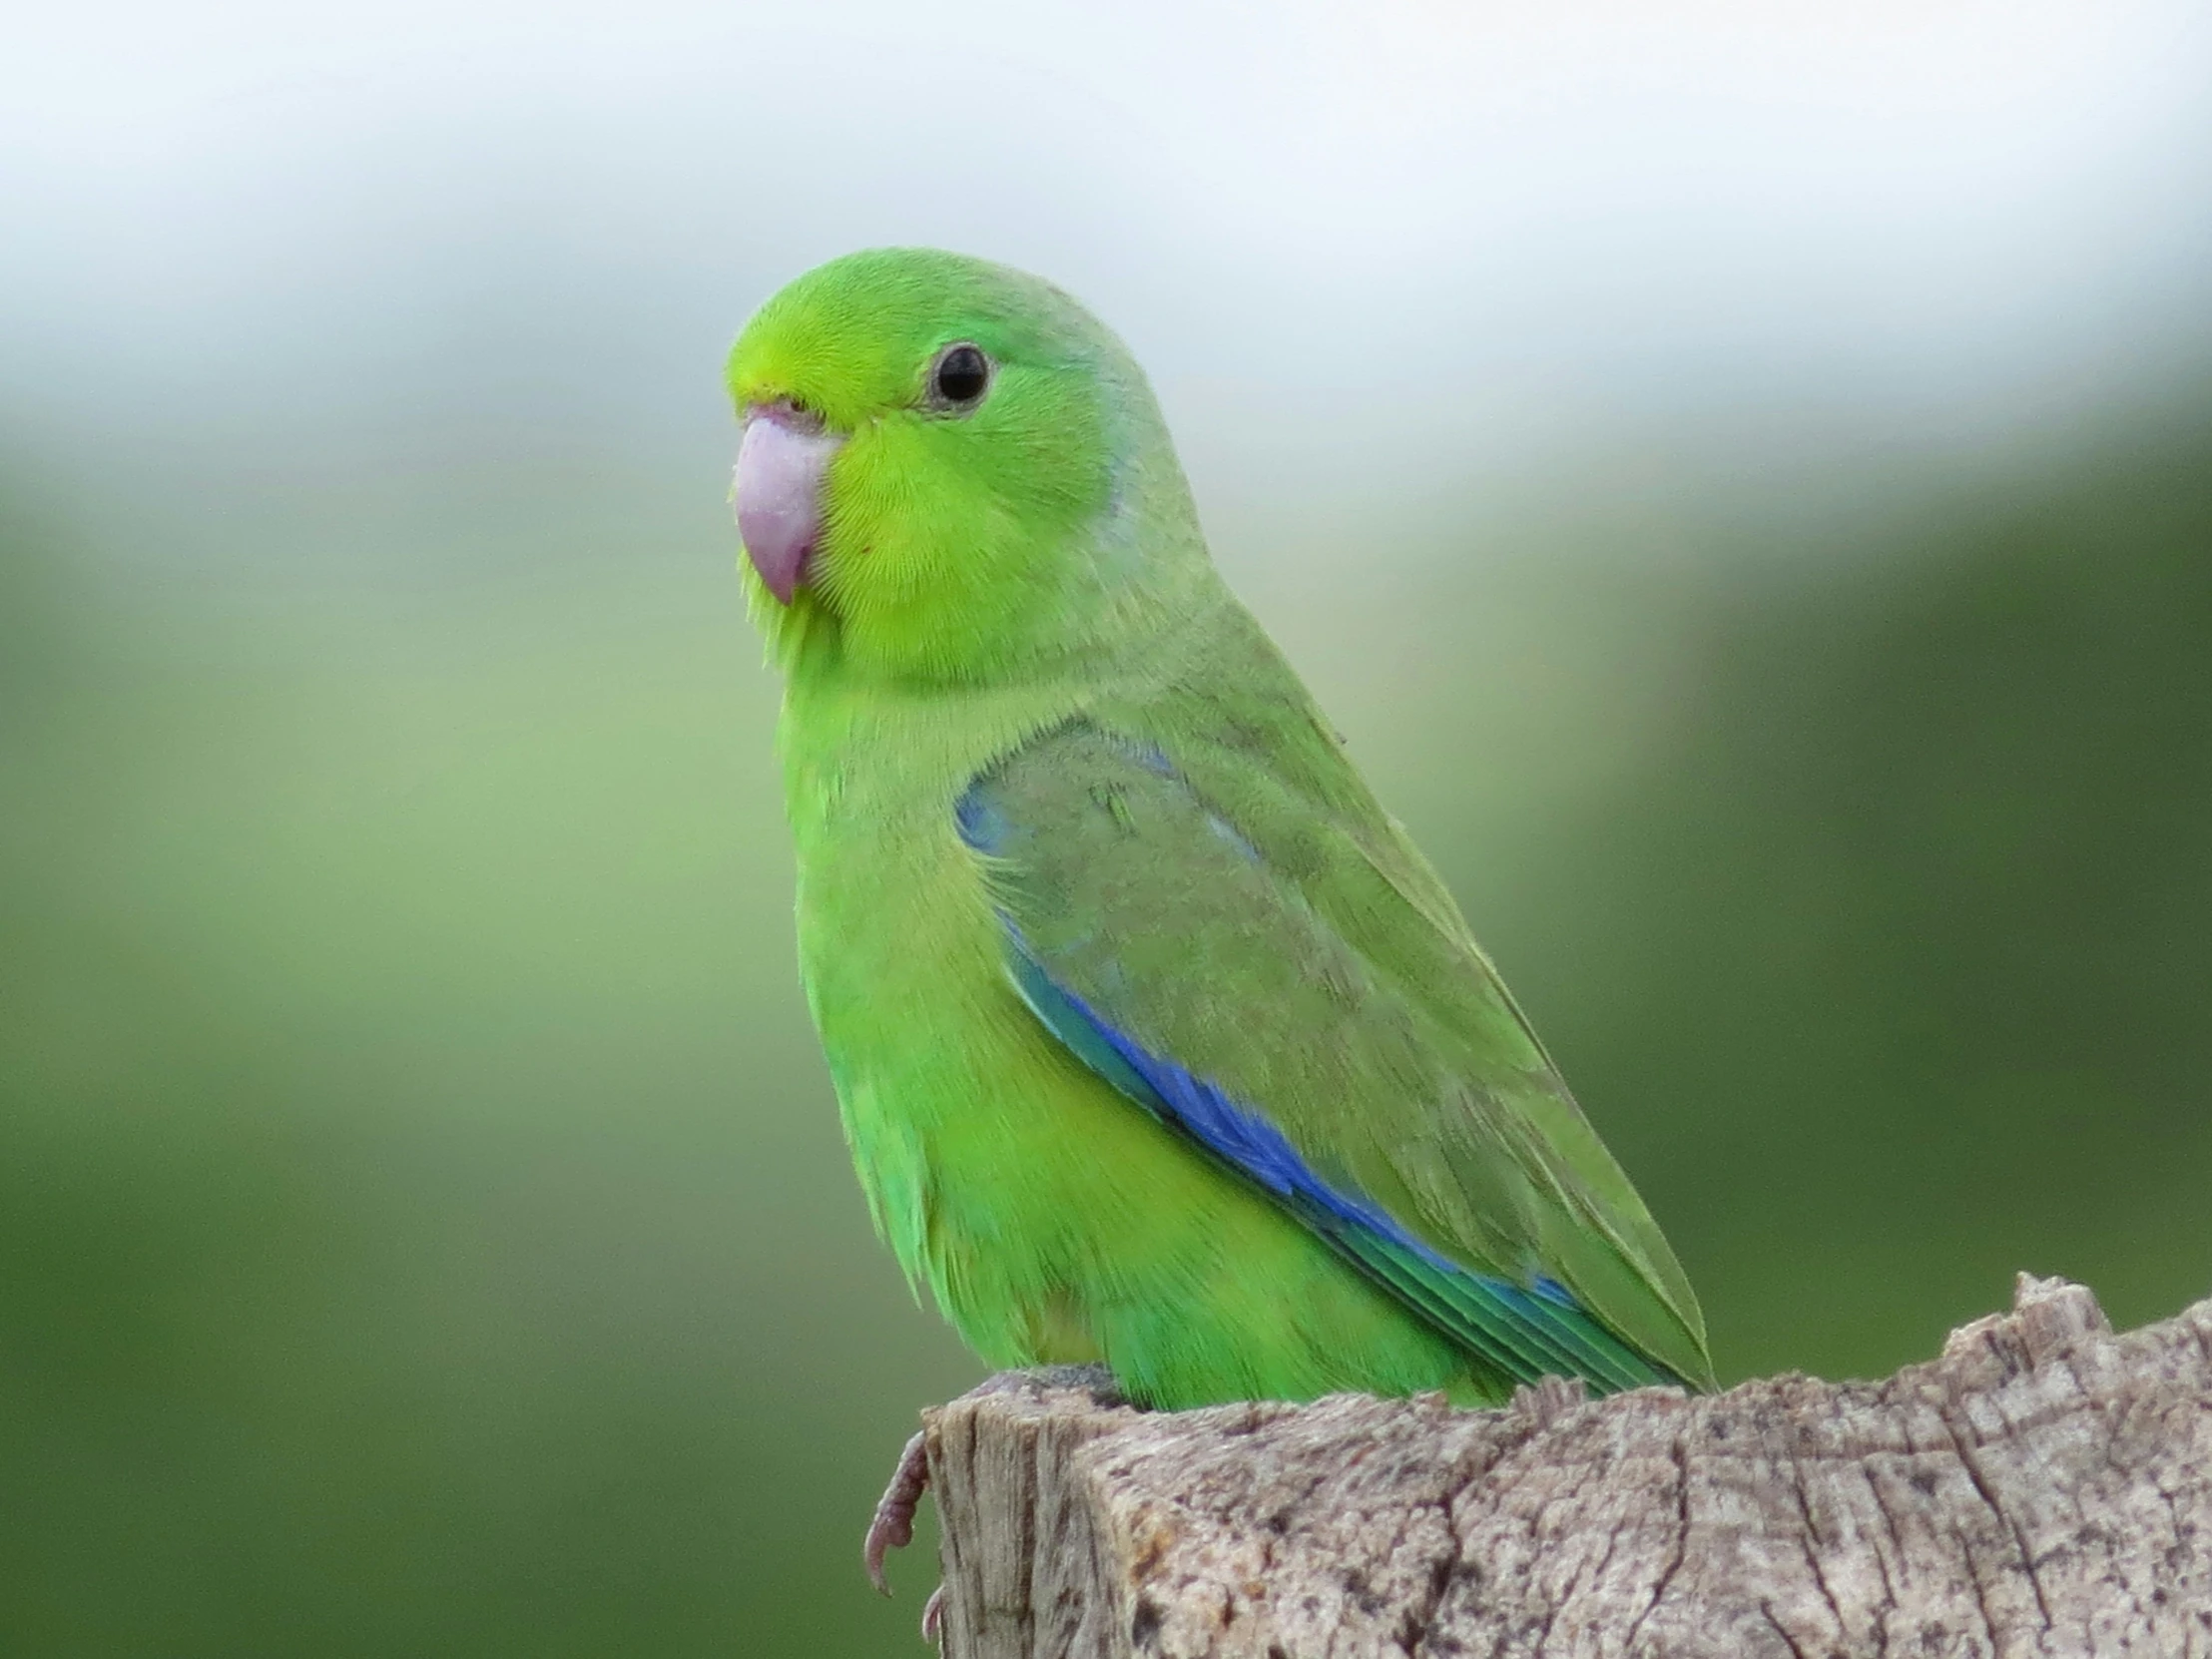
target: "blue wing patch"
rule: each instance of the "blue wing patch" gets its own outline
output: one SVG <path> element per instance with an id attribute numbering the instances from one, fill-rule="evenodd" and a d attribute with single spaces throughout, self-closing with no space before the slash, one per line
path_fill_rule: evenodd
<path id="1" fill-rule="evenodd" d="M 1536 1275 L 1528 1286 L 1469 1270 L 1434 1250 L 1361 1193 L 1323 1179 L 1268 1117 L 1168 1058 L 1152 1053 L 1052 974 L 1003 911 L 1011 981 L 1036 1016 L 1082 1063 L 1149 1114 L 1261 1188 L 1354 1266 L 1449 1338 L 1521 1382 L 1552 1375 L 1578 1376 L 1605 1391 L 1682 1381 L 1631 1349 L 1582 1309 L 1569 1290 L 1549 1275 Z M 990 856 L 1002 851 L 1012 828 L 979 781 L 960 797 L 954 813 L 959 835 L 970 848 Z"/>

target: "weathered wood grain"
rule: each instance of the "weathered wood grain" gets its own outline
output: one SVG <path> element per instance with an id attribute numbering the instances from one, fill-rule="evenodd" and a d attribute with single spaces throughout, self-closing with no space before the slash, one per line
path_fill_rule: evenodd
<path id="1" fill-rule="evenodd" d="M 2127 1654 L 2152 1659 L 2212 1659 L 2212 1300 L 2148 1329 L 2116 1337 L 2085 1289 L 2021 1276 L 2014 1311 L 1953 1332 L 1940 1358 L 1878 1382 L 1833 1383 L 1787 1375 L 1702 1398 L 1654 1388 L 1591 1403 L 1569 1384 L 1546 1384 L 1499 1411 L 1455 1411 L 1436 1399 L 1330 1398 L 1306 1407 L 1261 1403 L 1152 1415 L 1119 1404 L 1101 1376 L 1080 1372 L 1011 1374 L 924 1416 L 942 1530 L 946 1659 L 1437 1659 L 1471 1655 L 1550 1659 L 1820 1659 L 1880 1655 L 1958 1659 Z"/>

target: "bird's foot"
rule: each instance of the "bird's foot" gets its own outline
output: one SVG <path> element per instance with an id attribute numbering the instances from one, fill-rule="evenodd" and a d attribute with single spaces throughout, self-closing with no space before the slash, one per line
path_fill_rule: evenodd
<path id="1" fill-rule="evenodd" d="M 929 1482 L 923 1433 L 916 1432 L 905 1444 L 891 1478 L 875 1509 L 863 1544 L 863 1560 L 870 1580 L 881 1594 L 891 1594 L 883 1566 L 888 1551 L 911 1543 L 916 1507 Z M 937 1598 L 933 1596 L 924 1616 L 924 1633 L 929 1634 L 930 1614 L 937 1609 Z"/>

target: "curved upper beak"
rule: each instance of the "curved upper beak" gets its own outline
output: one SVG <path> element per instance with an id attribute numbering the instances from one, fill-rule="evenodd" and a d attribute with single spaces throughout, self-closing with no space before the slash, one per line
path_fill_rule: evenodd
<path id="1" fill-rule="evenodd" d="M 746 552 L 769 590 L 786 606 L 805 579 L 822 530 L 824 486 L 829 462 L 843 441 L 843 435 L 811 428 L 786 405 L 763 405 L 749 409 L 736 463 L 734 493 L 737 522 Z"/>

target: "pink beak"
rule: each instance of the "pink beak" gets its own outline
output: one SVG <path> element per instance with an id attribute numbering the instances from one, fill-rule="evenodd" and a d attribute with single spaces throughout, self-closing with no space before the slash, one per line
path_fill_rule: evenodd
<path id="1" fill-rule="evenodd" d="M 843 441 L 842 435 L 812 428 L 786 404 L 757 405 L 749 410 L 736 463 L 734 490 L 738 526 L 746 552 L 769 590 L 786 606 L 805 579 L 822 530 L 822 494 L 829 462 Z"/>

